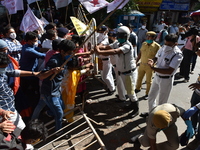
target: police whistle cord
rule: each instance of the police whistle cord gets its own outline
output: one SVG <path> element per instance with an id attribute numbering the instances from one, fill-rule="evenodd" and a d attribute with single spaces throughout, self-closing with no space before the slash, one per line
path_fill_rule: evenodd
<path id="1" fill-rule="evenodd" d="M 77 49 L 64 63 L 59 67 L 62 68 L 69 62 L 69 61 L 73 56 L 74 58 L 74 56 L 77 52 L 88 40 L 96 31 L 96 30 L 102 26 L 110 17 L 125 1 L 126 0 L 124 0 L 109 14 L 98 26 L 87 38 Z M 53 74 L 50 80 L 53 80 L 54 78 L 57 74 L 58 73 L 54 73 L 54 76 Z"/>

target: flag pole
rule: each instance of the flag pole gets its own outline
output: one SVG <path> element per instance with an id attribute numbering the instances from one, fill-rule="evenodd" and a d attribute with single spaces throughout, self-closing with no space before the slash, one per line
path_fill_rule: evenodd
<path id="1" fill-rule="evenodd" d="M 40 13 L 42 19 L 42 16 L 43 18 L 42 13 L 40 7 L 38 3 L 38 0 L 36 0 L 36 3 Z"/>
<path id="2" fill-rule="evenodd" d="M 11 25 L 10 22 L 10 16 L 9 18 L 8 10 L 6 8 L 6 13 L 8 21 L 8 24 Z"/>
<path id="3" fill-rule="evenodd" d="M 51 9 L 50 1 L 48 0 L 48 4 L 50 8 L 50 16 L 53 24 L 52 10 Z"/>
<path id="4" fill-rule="evenodd" d="M 63 68 L 68 62 L 76 53 L 87 41 L 96 31 L 96 30 L 102 26 L 110 17 L 125 1 L 126 0 L 124 0 L 109 14 L 97 27 L 87 38 L 77 49 L 70 57 L 66 60 L 65 61 L 60 67 L 61 68 Z M 50 78 L 50 80 L 54 80 L 53 79 L 57 74 L 58 73 L 54 73 L 55 74 L 51 76 L 53 77 Z"/>
<path id="5" fill-rule="evenodd" d="M 67 17 L 68 7 L 68 0 L 67 1 L 66 11 L 65 18 L 65 22 L 64 23 L 66 24 Z"/>

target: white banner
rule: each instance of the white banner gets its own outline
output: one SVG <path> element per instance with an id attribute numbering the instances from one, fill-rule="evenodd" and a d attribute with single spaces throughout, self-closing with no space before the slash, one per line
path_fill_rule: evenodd
<path id="1" fill-rule="evenodd" d="M 11 14 L 16 14 L 18 10 L 24 10 L 23 0 L 5 0 L 1 1 L 1 4 L 6 7 L 10 15 Z"/>
<path id="2" fill-rule="evenodd" d="M 27 0 L 28 4 L 30 4 L 37 1 L 41 1 L 39 0 Z"/>
<path id="3" fill-rule="evenodd" d="M 81 4 L 85 7 L 87 11 L 91 14 L 105 7 L 109 4 L 107 1 L 103 0 L 79 0 Z"/>
<path id="4" fill-rule="evenodd" d="M 28 7 L 28 9 L 23 18 L 20 26 L 20 30 L 26 32 L 24 33 L 31 31 L 33 31 L 39 28 L 42 30 L 43 30 L 43 22 L 36 17 L 33 13 L 31 9 Z"/>
<path id="5" fill-rule="evenodd" d="M 54 0 L 56 8 L 57 9 L 62 7 L 66 7 L 68 5 L 73 1 L 71 0 Z"/>
<path id="6" fill-rule="evenodd" d="M 108 13 L 114 10 L 123 0 L 114 0 L 114 1 L 108 4 L 107 9 L 107 13 Z M 118 8 L 118 9 L 122 9 L 129 1 L 130 0 L 125 0 Z"/>

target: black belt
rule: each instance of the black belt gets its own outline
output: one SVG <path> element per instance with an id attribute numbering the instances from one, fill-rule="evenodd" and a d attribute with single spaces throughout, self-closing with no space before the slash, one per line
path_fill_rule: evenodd
<path id="1" fill-rule="evenodd" d="M 109 58 L 103 58 L 100 60 L 104 61 L 109 60 Z"/>
<path id="2" fill-rule="evenodd" d="M 122 72 L 118 71 L 118 75 L 122 74 L 125 75 L 130 73 L 134 71 L 135 71 L 136 68 L 132 69 L 128 71 Z"/>
<path id="3" fill-rule="evenodd" d="M 173 75 L 169 76 L 161 76 L 157 74 L 156 74 L 158 77 L 167 79 L 173 77 Z"/>
<path id="4" fill-rule="evenodd" d="M 184 44 L 177 44 L 180 45 L 186 45 Z"/>

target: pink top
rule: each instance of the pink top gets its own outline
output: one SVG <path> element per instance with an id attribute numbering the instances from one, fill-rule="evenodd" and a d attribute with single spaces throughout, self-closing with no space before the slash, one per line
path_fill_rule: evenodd
<path id="1" fill-rule="evenodd" d="M 53 55 L 59 53 L 59 51 L 52 50 L 48 50 L 50 51 L 47 51 L 45 59 L 45 65 Z"/>
<path id="2" fill-rule="evenodd" d="M 188 40 L 186 41 L 185 48 L 189 50 L 193 50 L 193 46 L 190 40 L 192 39 L 192 36 L 188 37 Z M 197 44 L 200 40 L 200 37 L 198 36 L 196 36 L 196 42 Z"/>

